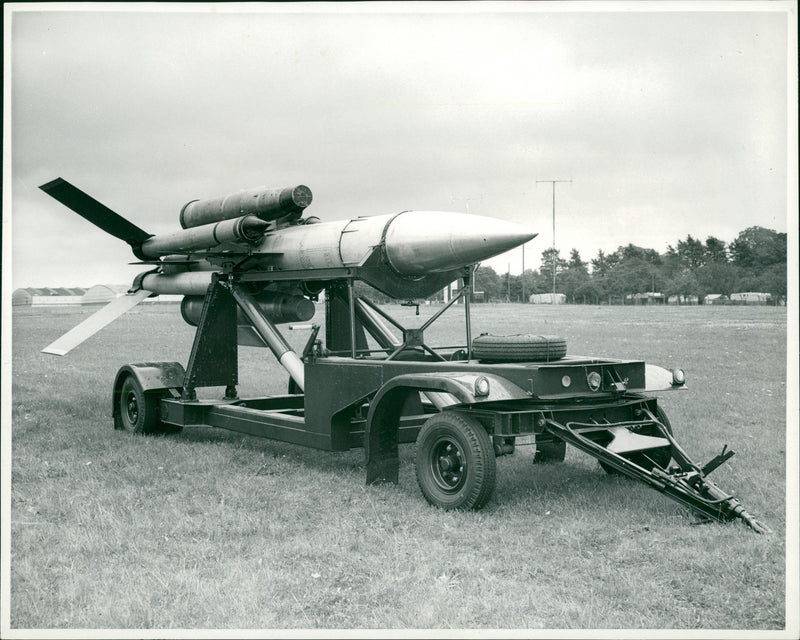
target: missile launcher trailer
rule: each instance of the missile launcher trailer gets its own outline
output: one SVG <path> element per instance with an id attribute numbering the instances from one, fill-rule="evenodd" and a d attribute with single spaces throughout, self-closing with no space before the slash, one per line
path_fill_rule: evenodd
<path id="1" fill-rule="evenodd" d="M 115 428 L 141 433 L 179 430 L 184 427 L 211 426 L 330 451 L 365 448 L 367 483 L 398 482 L 399 444 L 416 442 L 416 476 L 423 495 L 431 504 L 447 509 L 475 509 L 485 505 L 495 491 L 496 457 L 514 453 L 518 439 L 535 445 L 534 462 L 563 462 L 567 443 L 598 460 L 605 472 L 623 474 L 646 484 L 697 513 L 703 520 L 741 520 L 757 532 L 769 531 L 707 476 L 734 454 L 727 449 L 701 467 L 676 442 L 668 419 L 652 392 L 685 389 L 684 374 L 636 361 L 566 355 L 565 340 L 546 336 L 472 336 L 469 293 L 475 264 L 532 239 L 535 235 L 512 223 L 455 213 L 407 211 L 392 215 L 327 222 L 301 217 L 312 198 L 309 188 L 253 189 L 212 200 L 189 202 L 181 212 L 181 231 L 153 237 L 60 178 L 42 186 L 43 190 L 99 227 L 130 244 L 135 255 L 153 268 L 137 277 L 130 291 L 43 350 L 61 356 L 150 294 L 184 294 L 181 314 L 197 331 L 186 368 L 175 362 L 131 363 L 120 368 L 113 385 L 112 412 Z M 239 398 L 238 345 L 269 348 L 290 378 L 286 395 Z M 395 299 L 425 298 L 460 278 L 463 285 L 457 295 L 418 328 L 407 328 L 365 297 L 356 295 L 354 283 L 361 280 Z M 425 331 L 459 300 L 464 302 L 464 343 L 435 348 L 426 343 Z M 310 321 L 317 298 L 325 291 L 324 342 L 318 325 L 303 325 L 310 333 L 301 355 L 292 350 L 276 325 Z M 225 388 L 214 400 L 198 399 L 197 388 Z"/>
<path id="2" fill-rule="evenodd" d="M 497 456 L 514 453 L 516 438 L 533 439 L 536 449 L 534 462 L 563 461 L 567 443 L 596 458 L 607 472 L 624 474 L 645 483 L 708 519 L 723 521 L 740 518 L 759 533 L 768 530 L 706 476 L 734 453 L 725 451 L 703 467 L 693 462 L 674 439 L 669 421 L 650 390 L 684 389 L 683 371 L 667 371 L 641 362 L 560 355 L 558 339 L 537 336 L 521 342 L 541 348 L 536 361 L 521 361 L 512 354 L 501 362 L 477 358 L 468 332 L 463 345 L 438 349 L 426 344 L 423 332 L 458 299 L 463 297 L 467 328 L 469 324 L 468 292 L 471 268 L 462 272 L 465 284 L 459 295 L 419 329 L 404 328 L 382 309 L 354 293 L 353 281 L 359 277 L 358 268 L 326 282 L 326 344 L 318 339 L 319 326 L 311 324 L 309 339 L 300 357 L 292 351 L 263 307 L 235 276 L 217 276 L 209 287 L 187 370 L 176 362 L 125 365 L 114 382 L 112 409 L 116 428 L 148 433 L 201 424 L 330 451 L 366 450 L 366 483 L 398 482 L 398 445 L 416 442 L 416 473 L 421 492 L 430 503 L 446 509 L 480 508 L 493 496 Z M 255 344 L 247 336 L 258 336 L 290 374 L 289 394 L 279 396 L 239 398 L 237 394 L 237 342 Z M 225 387 L 224 399 L 197 400 L 197 387 Z M 253 334 L 243 334 L 241 317 L 249 318 Z M 386 324 L 401 330 L 403 341 L 399 342 Z M 367 336 L 381 347 L 370 351 Z M 548 346 L 555 345 L 553 357 L 546 353 Z"/>

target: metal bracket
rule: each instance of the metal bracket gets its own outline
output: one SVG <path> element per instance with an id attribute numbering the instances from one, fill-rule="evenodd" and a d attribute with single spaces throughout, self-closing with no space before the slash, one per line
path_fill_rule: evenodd
<path id="1" fill-rule="evenodd" d="M 235 399 L 238 374 L 237 304 L 229 290 L 215 274 L 206 292 L 202 314 L 197 328 L 189 361 L 184 379 L 182 400 L 196 400 L 196 387 L 226 386 L 225 399 Z"/>
<path id="2" fill-rule="evenodd" d="M 727 443 L 723 448 L 722 452 L 716 456 L 703 466 L 701 470 L 702 475 L 706 476 L 723 464 L 736 453 L 732 450 L 727 449 Z"/>

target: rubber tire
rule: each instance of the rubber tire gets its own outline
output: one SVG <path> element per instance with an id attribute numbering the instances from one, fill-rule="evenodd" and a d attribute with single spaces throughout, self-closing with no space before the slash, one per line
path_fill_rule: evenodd
<path id="1" fill-rule="evenodd" d="M 533 460 L 533 464 L 564 462 L 566 454 L 566 442 L 562 440 L 557 442 L 550 442 L 535 445 L 535 452 Z"/>
<path id="2" fill-rule="evenodd" d="M 487 503 L 493 494 L 496 476 L 496 460 L 491 440 L 482 425 L 474 419 L 448 411 L 444 411 L 431 417 L 423 424 L 416 442 L 416 476 L 421 491 L 428 502 L 446 510 L 462 510 L 479 509 Z M 440 462 L 445 451 L 450 451 L 451 458 L 455 455 L 461 461 L 463 470 L 457 480 L 447 479 Z"/>
<path id="3" fill-rule="evenodd" d="M 649 450 L 648 457 L 662 468 L 667 468 L 671 459 L 671 447 L 665 447 Z M 633 453 L 624 457 L 649 471 L 652 469 L 651 462 L 644 457 L 645 453 Z M 656 417 L 666 428 L 669 434 L 673 434 L 672 427 L 665 413 L 661 407 L 657 407 Z M 612 475 L 620 475 L 620 472 L 606 463 L 599 461 L 600 465 L 607 474 Z"/>
<path id="4" fill-rule="evenodd" d="M 566 339 L 555 336 L 524 334 L 505 336 L 482 334 L 473 340 L 472 347 L 473 356 L 480 360 L 502 362 L 548 362 L 558 360 L 564 357 L 567 352 Z"/>
<path id="5" fill-rule="evenodd" d="M 129 375 L 124 380 L 120 388 L 119 407 L 121 425 L 124 430 L 144 434 L 156 433 L 160 430 L 161 424 L 158 418 L 159 394 L 145 393 L 134 376 Z"/>

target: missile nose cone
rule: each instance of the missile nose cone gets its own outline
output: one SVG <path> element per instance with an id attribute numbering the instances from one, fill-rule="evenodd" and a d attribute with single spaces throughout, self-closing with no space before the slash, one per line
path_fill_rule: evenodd
<path id="1" fill-rule="evenodd" d="M 447 271 L 484 260 L 514 248 L 534 238 L 537 234 L 520 225 L 502 220 L 474 215 L 450 212 L 408 211 L 398 215 L 389 223 L 385 238 L 386 255 L 392 267 L 401 275 L 416 276 L 432 272 Z"/>

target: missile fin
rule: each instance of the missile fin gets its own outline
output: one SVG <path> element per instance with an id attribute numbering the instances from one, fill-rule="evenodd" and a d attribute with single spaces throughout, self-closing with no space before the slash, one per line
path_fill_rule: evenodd
<path id="1" fill-rule="evenodd" d="M 139 245 L 151 235 L 124 218 L 73 185 L 59 177 L 39 187 L 46 193 L 106 232 L 132 245 Z"/>
<path id="2" fill-rule="evenodd" d="M 142 289 L 134 293 L 122 295 L 111 302 L 43 349 L 42 352 L 61 356 L 66 354 L 122 315 L 150 295 L 150 291 Z"/>

